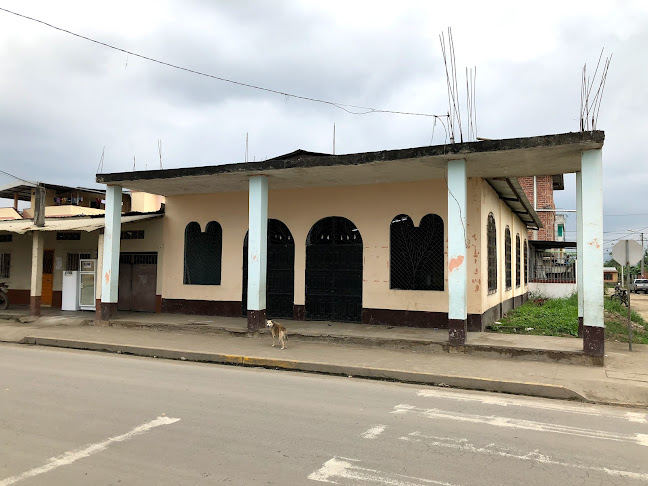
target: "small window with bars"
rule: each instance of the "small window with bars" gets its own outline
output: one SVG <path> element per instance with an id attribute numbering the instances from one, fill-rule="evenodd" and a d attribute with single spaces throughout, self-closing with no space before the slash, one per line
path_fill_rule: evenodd
<path id="1" fill-rule="evenodd" d="M 81 239 L 81 233 L 79 232 L 57 232 L 56 237 L 57 240 L 62 241 L 77 241 Z"/>
<path id="2" fill-rule="evenodd" d="M 7 243 L 12 242 L 12 234 L 0 234 L 0 243 Z"/>
<path id="3" fill-rule="evenodd" d="M 516 288 L 519 288 L 521 285 L 521 253 L 520 240 L 520 236 L 518 233 L 516 236 Z"/>
<path id="4" fill-rule="evenodd" d="M 510 290 L 512 287 L 512 266 L 511 243 L 511 233 L 509 227 L 506 227 L 505 232 L 505 282 L 506 290 Z"/>
<path id="5" fill-rule="evenodd" d="M 82 259 L 91 259 L 91 253 L 87 252 L 68 252 L 67 254 L 65 271 L 79 271 L 79 261 Z"/>
<path id="6" fill-rule="evenodd" d="M 121 231 L 121 240 L 127 240 L 144 239 L 145 235 L 145 234 L 144 230 L 124 230 L 126 231 Z"/>
<path id="7" fill-rule="evenodd" d="M 157 252 L 143 252 L 139 253 L 120 253 L 120 264 L 141 265 L 149 265 L 158 263 L 158 256 Z"/>
<path id="8" fill-rule="evenodd" d="M 11 257 L 11 253 L 0 253 L 0 278 L 6 279 L 10 277 Z"/>
<path id="9" fill-rule="evenodd" d="M 487 229 L 487 245 L 488 267 L 488 293 L 494 293 L 497 289 L 497 248 L 496 225 L 493 213 L 488 214 Z"/>

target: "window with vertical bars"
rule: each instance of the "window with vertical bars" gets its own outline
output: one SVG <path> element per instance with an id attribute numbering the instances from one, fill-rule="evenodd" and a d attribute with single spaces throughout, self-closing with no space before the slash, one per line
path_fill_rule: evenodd
<path id="1" fill-rule="evenodd" d="M 525 240 L 524 245 L 524 281 L 525 285 L 528 284 L 528 274 L 529 270 L 528 263 L 528 242 L 529 241 Z"/>
<path id="2" fill-rule="evenodd" d="M 516 233 L 516 286 L 518 289 L 521 285 L 521 254 L 520 239 L 520 235 Z"/>
<path id="3" fill-rule="evenodd" d="M 79 259 L 91 259 L 91 254 L 88 252 L 68 252 L 67 255 L 65 271 L 79 271 Z"/>
<path id="4" fill-rule="evenodd" d="M 427 290 L 444 291 L 444 226 L 443 219 L 435 214 L 428 214 L 422 218 L 419 226 L 415 227 L 413 221 L 409 216 L 401 214 L 392 219 L 390 226 L 390 288 L 405 290 Z"/>
<path id="5" fill-rule="evenodd" d="M 512 287 L 512 266 L 511 243 L 511 233 L 509 227 L 506 227 L 505 232 L 505 282 L 506 290 L 510 290 Z"/>
<path id="6" fill-rule="evenodd" d="M 497 248 L 496 225 L 493 213 L 488 214 L 487 231 L 487 245 L 488 267 L 488 289 L 489 293 L 494 293 L 497 289 Z"/>
<path id="7" fill-rule="evenodd" d="M 185 231 L 184 272 L 183 283 L 189 285 L 220 285 L 221 279 L 222 235 L 222 230 L 221 226 L 218 222 L 212 221 L 206 225 L 204 233 L 197 222 L 192 222 L 187 225 Z"/>
<path id="8" fill-rule="evenodd" d="M 0 278 L 10 278 L 11 254 L 9 253 L 0 253 Z"/>

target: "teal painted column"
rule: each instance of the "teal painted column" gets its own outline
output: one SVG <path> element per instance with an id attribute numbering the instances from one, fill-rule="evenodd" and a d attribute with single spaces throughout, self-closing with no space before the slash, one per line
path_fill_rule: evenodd
<path id="1" fill-rule="evenodd" d="M 602 149 L 584 150 L 581 157 L 581 186 L 582 204 L 581 219 L 583 239 L 582 252 L 583 326 L 583 350 L 588 355 L 604 358 L 604 354 L 603 259 L 603 202 L 602 179 Z"/>
<path id="2" fill-rule="evenodd" d="M 448 294 L 449 298 L 448 317 L 449 341 L 451 345 L 464 345 L 466 341 L 467 329 L 467 251 L 466 247 L 467 215 L 467 190 L 466 161 L 462 159 L 449 161 L 447 165 L 448 171 L 448 213 L 447 220 L 448 242 Z"/>
<path id="3" fill-rule="evenodd" d="M 248 269 L 247 322 L 249 333 L 254 333 L 265 325 L 266 315 L 266 286 L 267 264 L 267 234 L 268 212 L 268 180 L 266 176 L 254 176 L 249 179 L 249 222 L 248 245 Z"/>
<path id="4" fill-rule="evenodd" d="M 116 314 L 118 301 L 119 262 L 120 252 L 121 221 L 122 199 L 122 186 L 107 186 L 106 193 L 104 239 L 102 270 L 101 275 L 96 276 L 101 281 L 96 283 L 102 285 L 101 296 L 101 301 L 99 315 L 100 321 L 107 321 Z"/>
<path id="5" fill-rule="evenodd" d="M 582 195 L 582 176 L 581 172 L 576 172 L 576 198 L 577 220 L 577 283 L 578 305 L 578 337 L 583 337 L 583 299 L 584 295 L 583 288 L 583 229 L 582 210 L 583 206 Z"/>

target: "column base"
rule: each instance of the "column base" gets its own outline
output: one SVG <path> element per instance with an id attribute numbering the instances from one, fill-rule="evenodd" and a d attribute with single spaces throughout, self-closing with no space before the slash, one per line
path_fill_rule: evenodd
<path id="1" fill-rule="evenodd" d="M 293 308 L 293 320 L 303 321 L 306 320 L 306 312 L 305 305 L 294 305 Z"/>
<path id="2" fill-rule="evenodd" d="M 465 345 L 466 341 L 467 331 L 467 319 L 448 319 L 449 339 L 449 344 L 453 346 L 461 346 Z"/>
<path id="3" fill-rule="evenodd" d="M 266 323 L 266 310 L 247 310 L 247 329 L 248 333 L 257 333 L 261 328 L 265 327 Z"/>
<path id="4" fill-rule="evenodd" d="M 41 296 L 30 296 L 30 316 L 40 316 L 41 314 Z"/>
<path id="5" fill-rule="evenodd" d="M 96 313 L 97 317 L 99 321 L 108 321 L 112 318 L 116 316 L 117 312 L 117 308 L 118 304 L 116 303 L 101 302 Z"/>
<path id="6" fill-rule="evenodd" d="M 584 337 L 583 336 L 583 317 L 578 317 L 578 327 L 577 336 L 580 338 Z"/>
<path id="7" fill-rule="evenodd" d="M 583 350 L 586 355 L 598 357 L 604 357 L 604 328 L 584 325 L 583 328 Z"/>

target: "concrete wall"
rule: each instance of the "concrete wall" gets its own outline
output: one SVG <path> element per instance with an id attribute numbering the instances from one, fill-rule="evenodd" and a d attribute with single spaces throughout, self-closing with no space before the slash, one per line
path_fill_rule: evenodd
<path id="1" fill-rule="evenodd" d="M 577 292 L 577 284 L 573 283 L 539 283 L 533 282 L 529 284 L 529 293 L 538 296 L 550 298 L 559 298 L 568 297 Z"/>
<path id="2" fill-rule="evenodd" d="M 164 196 L 157 195 L 143 192 L 131 191 L 131 211 L 138 212 L 154 212 L 158 211 L 165 200 Z"/>
<path id="3" fill-rule="evenodd" d="M 340 216 L 350 219 L 360 231 L 364 245 L 363 308 L 439 312 L 448 312 L 447 277 L 444 291 L 410 291 L 390 289 L 390 222 L 397 214 L 408 214 L 417 226 L 423 216 L 430 213 L 438 214 L 444 221 L 446 248 L 443 267 L 447 267 L 447 187 L 444 179 L 411 183 L 283 190 L 273 190 L 270 182 L 268 218 L 281 220 L 291 230 L 295 243 L 295 305 L 305 305 L 305 245 L 308 233 L 317 220 L 330 216 Z M 235 192 L 198 195 L 170 196 L 166 198 L 162 295 L 164 299 L 174 299 L 241 302 L 242 292 L 243 242 L 248 222 L 248 192 Z M 515 287 L 515 235 L 520 233 L 522 245 L 526 238 L 526 228 L 484 180 L 468 179 L 468 211 L 466 222 L 469 261 L 468 267 L 469 277 L 468 314 L 480 314 L 501 301 L 525 294 L 524 276 L 520 287 Z M 203 230 L 208 222 L 217 221 L 223 227 L 221 285 L 183 285 L 185 227 L 192 221 L 198 222 Z M 488 296 L 486 281 L 486 219 L 490 211 L 494 212 L 498 226 L 498 243 L 502 241 L 498 292 Z M 513 251 L 512 271 L 513 285 L 511 290 L 504 291 L 504 264 L 503 229 L 507 224 L 511 227 Z"/>
<path id="4" fill-rule="evenodd" d="M 11 220 L 22 219 L 22 218 L 18 212 L 11 207 L 12 208 L 0 208 L 0 220 Z"/>
<path id="5" fill-rule="evenodd" d="M 481 295 L 482 303 L 482 313 L 496 306 L 503 304 L 497 312 L 500 316 L 518 301 L 528 292 L 528 286 L 524 282 L 524 249 L 527 239 L 527 228 L 511 210 L 497 195 L 487 182 L 481 180 L 481 226 L 480 230 L 482 234 L 481 247 L 481 267 L 483 271 L 483 282 Z M 488 290 L 488 271 L 487 220 L 490 213 L 494 216 L 496 225 L 497 245 L 497 259 L 498 271 L 497 289 L 490 294 Z M 511 289 L 506 289 L 505 231 L 507 227 L 511 230 Z M 520 287 L 516 287 L 516 252 L 515 241 L 518 234 L 520 235 L 520 246 L 521 282 Z"/>

